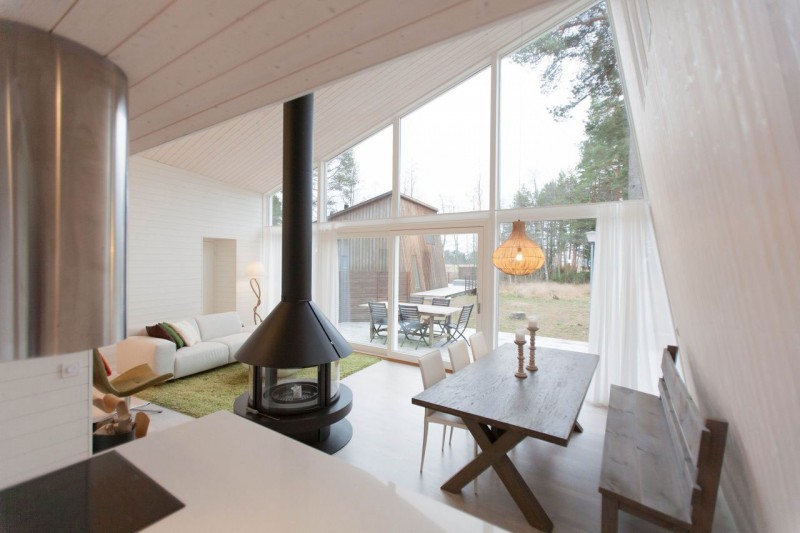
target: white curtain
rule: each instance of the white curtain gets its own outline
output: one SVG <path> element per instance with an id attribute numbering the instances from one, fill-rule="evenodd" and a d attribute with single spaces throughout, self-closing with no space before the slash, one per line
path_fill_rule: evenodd
<path id="1" fill-rule="evenodd" d="M 604 405 L 608 404 L 610 386 L 614 384 L 656 394 L 662 352 L 667 344 L 674 344 L 674 331 L 648 205 L 643 202 L 621 202 L 602 206 L 598 215 L 593 263 L 589 340 L 589 350 L 600 357 L 594 380 L 587 396 L 588 401 Z"/>
<path id="2" fill-rule="evenodd" d="M 338 242 L 333 224 L 317 224 L 314 229 L 313 242 L 314 257 L 312 290 L 313 300 L 334 325 L 338 324 L 339 316 L 338 308 L 339 296 Z"/>
<path id="3" fill-rule="evenodd" d="M 282 230 L 282 226 L 268 226 L 264 233 L 264 246 L 265 256 L 264 260 L 266 285 L 265 285 L 262 298 L 264 311 L 261 316 L 266 317 L 280 301 L 282 294 L 281 284 Z"/>

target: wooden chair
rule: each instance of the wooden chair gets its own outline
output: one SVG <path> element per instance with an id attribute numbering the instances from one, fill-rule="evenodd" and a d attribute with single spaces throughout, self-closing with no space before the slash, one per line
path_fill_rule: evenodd
<path id="1" fill-rule="evenodd" d="M 428 432 L 428 427 L 430 423 L 435 423 L 443 425 L 442 448 L 443 453 L 447 430 L 447 426 L 451 428 L 450 442 L 452 442 L 452 428 L 456 428 L 467 429 L 461 418 L 445 413 L 426 408 L 425 413 L 422 451 L 420 469 L 420 473 L 422 473 L 424 463 Z M 419 366 L 422 378 L 424 390 L 446 378 L 446 373 L 440 351 L 436 349 L 419 358 Z M 474 445 L 474 452 L 477 456 L 477 442 Z M 475 489 L 477 492 L 477 478 L 474 484 Z"/>
<path id="2" fill-rule="evenodd" d="M 445 325 L 445 329 L 448 337 L 446 343 L 454 342 L 459 338 L 466 340 L 464 335 L 474 304 L 464 305 L 462 309 L 457 322 L 452 322 L 448 321 Z"/>
<path id="3" fill-rule="evenodd" d="M 417 305 L 401 305 L 399 307 L 399 312 L 400 318 L 399 323 L 400 329 L 405 338 L 400 342 L 403 347 L 405 340 L 414 340 L 413 337 L 416 336 L 417 343 L 415 349 L 418 348 L 420 341 L 424 341 L 427 346 L 427 341 L 425 337 L 429 325 L 421 319 Z"/>
<path id="4" fill-rule="evenodd" d="M 488 346 L 483 332 L 478 332 L 470 336 L 469 340 L 472 351 L 473 358 L 477 361 L 477 360 L 490 354 L 491 352 Z"/>
<path id="5" fill-rule="evenodd" d="M 424 297 L 422 296 L 409 296 L 408 302 L 413 304 L 422 305 L 424 304 Z"/>
<path id="6" fill-rule="evenodd" d="M 95 348 L 93 352 L 93 385 L 99 391 L 106 394 L 111 394 L 120 398 L 125 398 L 129 404 L 130 396 L 148 388 L 162 383 L 172 378 L 173 373 L 156 374 L 148 364 L 142 364 L 130 369 L 109 381 L 101 353 Z M 139 410 L 151 402 L 131 408 Z M 157 410 L 153 412 L 162 412 Z"/>
<path id="7" fill-rule="evenodd" d="M 460 340 L 447 347 L 453 372 L 457 372 L 472 363 L 469 353 L 469 349 L 465 340 Z"/>
<path id="8" fill-rule="evenodd" d="M 375 337 L 383 338 L 385 343 L 387 339 L 387 334 L 382 335 L 381 333 L 388 333 L 388 311 L 385 303 L 381 302 L 368 302 L 371 322 L 370 329 L 370 342 L 372 342 Z"/>

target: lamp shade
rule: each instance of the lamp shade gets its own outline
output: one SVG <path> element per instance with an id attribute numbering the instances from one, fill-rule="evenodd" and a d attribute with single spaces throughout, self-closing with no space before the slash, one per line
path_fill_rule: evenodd
<path id="1" fill-rule="evenodd" d="M 544 254 L 539 245 L 528 237 L 525 230 L 525 223 L 519 220 L 514 222 L 511 234 L 495 251 L 492 258 L 494 266 L 508 275 L 527 275 L 542 267 L 545 259 Z"/>
<path id="2" fill-rule="evenodd" d="M 263 275 L 265 272 L 264 266 L 262 262 L 252 262 L 247 265 L 246 271 L 246 276 L 250 278 L 257 278 Z"/>

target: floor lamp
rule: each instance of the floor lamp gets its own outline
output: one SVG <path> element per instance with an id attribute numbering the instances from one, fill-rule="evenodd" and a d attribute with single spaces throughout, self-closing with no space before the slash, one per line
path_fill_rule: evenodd
<path id="1" fill-rule="evenodd" d="M 252 262 L 247 266 L 246 274 L 250 279 L 250 286 L 256 296 L 257 302 L 253 309 L 253 316 L 254 324 L 258 324 L 262 321 L 262 317 L 258 314 L 258 309 L 261 304 L 261 289 L 257 278 L 261 277 L 265 272 L 263 262 Z"/>

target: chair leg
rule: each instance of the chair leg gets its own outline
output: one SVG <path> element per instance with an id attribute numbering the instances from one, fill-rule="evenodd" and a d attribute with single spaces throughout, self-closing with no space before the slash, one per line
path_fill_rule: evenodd
<path id="1" fill-rule="evenodd" d="M 443 431 L 442 444 L 441 451 L 443 452 L 444 450 L 445 440 L 447 432 L 447 426 L 445 425 L 443 425 Z"/>
<path id="2" fill-rule="evenodd" d="M 420 473 L 422 473 L 423 469 L 425 454 L 427 441 L 428 429 L 428 422 L 426 418 L 424 422 L 424 427 L 423 442 L 421 460 L 420 469 Z"/>
<path id="3" fill-rule="evenodd" d="M 453 428 L 453 426 L 451 426 L 450 429 L 449 445 L 452 445 Z"/>

